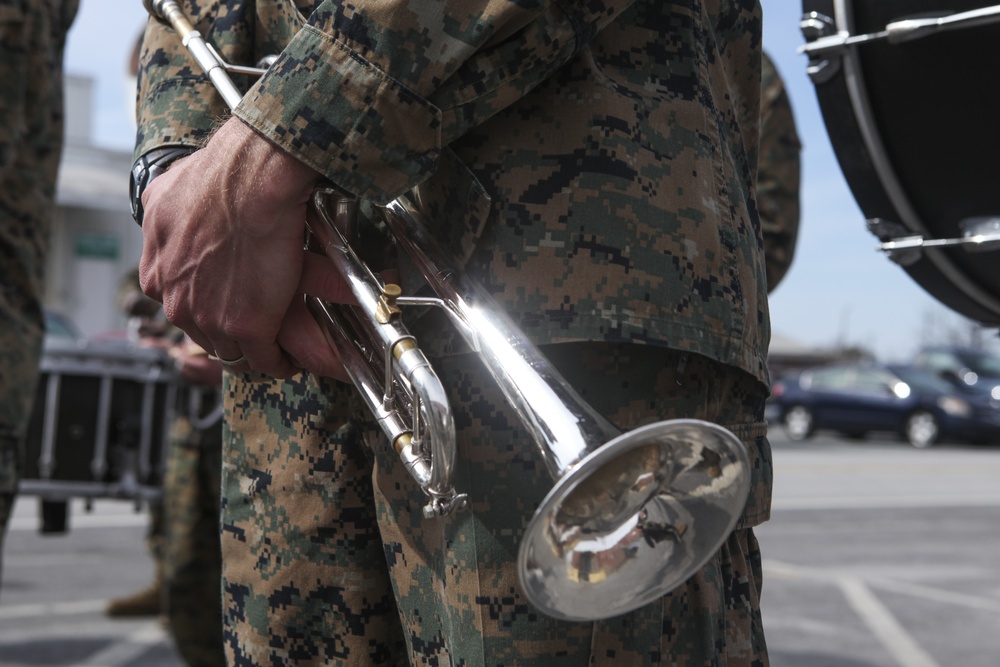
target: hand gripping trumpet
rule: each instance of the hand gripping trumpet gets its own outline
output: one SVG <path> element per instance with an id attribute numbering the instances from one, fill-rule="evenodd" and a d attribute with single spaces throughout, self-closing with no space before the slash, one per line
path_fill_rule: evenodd
<path id="1" fill-rule="evenodd" d="M 333 188 L 317 189 L 312 203 L 326 224 L 310 226 L 312 234 L 352 287 L 358 306 L 331 305 L 310 296 L 309 307 L 339 347 L 348 372 L 378 423 L 429 500 L 423 512 L 428 518 L 450 514 L 466 505 L 466 498 L 452 487 L 452 471 L 456 454 L 455 427 L 445 388 L 400 319 L 401 306 L 431 306 L 442 309 L 494 378 L 535 443 L 554 483 L 525 529 L 517 557 L 521 584 L 529 600 L 544 613 L 565 620 L 594 620 L 619 615 L 657 599 L 689 578 L 716 552 L 732 530 L 748 497 L 749 461 L 741 441 L 727 429 L 698 419 L 677 419 L 650 424 L 623 433 L 584 402 L 477 282 L 470 279 L 437 244 L 414 202 L 406 195 L 379 209 L 380 219 L 435 293 L 433 297 L 402 296 L 398 286 L 381 282 L 357 256 L 341 228 L 356 215 L 357 200 Z M 175 0 L 143 0 L 148 12 L 171 25 L 231 108 L 242 98 L 226 71 L 252 71 L 226 64 L 186 19 Z"/>

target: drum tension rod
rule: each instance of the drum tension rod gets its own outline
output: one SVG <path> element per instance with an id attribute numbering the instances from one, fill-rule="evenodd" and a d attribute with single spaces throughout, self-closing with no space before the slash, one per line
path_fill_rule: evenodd
<path id="1" fill-rule="evenodd" d="M 958 246 L 969 252 L 983 252 L 1000 250 L 1000 217 L 977 217 L 960 221 L 959 227 L 963 234 L 960 238 L 940 239 L 928 239 L 918 234 L 910 234 L 908 229 L 901 224 L 883 219 L 871 219 L 867 221 L 868 229 L 881 240 L 878 250 L 885 252 L 889 259 L 903 266 L 911 265 L 920 259 L 924 248 Z"/>
<path id="2" fill-rule="evenodd" d="M 803 16 L 800 27 L 807 38 L 814 37 L 808 43 L 800 47 L 798 51 L 812 57 L 830 53 L 839 53 L 854 45 L 876 41 L 886 40 L 890 43 L 894 44 L 924 37 L 947 30 L 975 27 L 1000 21 L 1000 5 L 995 5 L 935 18 L 902 19 L 888 23 L 882 31 L 859 35 L 851 35 L 843 30 L 830 35 L 828 28 L 833 26 L 833 21 L 817 12 L 811 12 Z"/>

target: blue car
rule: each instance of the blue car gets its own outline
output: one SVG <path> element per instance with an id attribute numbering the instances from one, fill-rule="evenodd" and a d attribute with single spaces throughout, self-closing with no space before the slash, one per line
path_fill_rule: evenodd
<path id="1" fill-rule="evenodd" d="M 994 392 L 1000 399 L 1000 356 L 983 351 L 959 347 L 938 346 L 923 349 L 915 357 L 911 366 L 939 376 L 960 389 L 972 388 Z"/>
<path id="2" fill-rule="evenodd" d="M 862 438 L 871 432 L 897 433 L 916 448 L 927 448 L 942 439 L 957 439 L 985 443 L 1000 443 L 1000 401 L 987 392 L 958 389 L 937 376 L 915 368 L 864 363 L 817 367 L 780 380 L 772 386 L 771 410 L 792 440 L 804 440 L 820 429 L 833 430 L 852 438 Z"/>

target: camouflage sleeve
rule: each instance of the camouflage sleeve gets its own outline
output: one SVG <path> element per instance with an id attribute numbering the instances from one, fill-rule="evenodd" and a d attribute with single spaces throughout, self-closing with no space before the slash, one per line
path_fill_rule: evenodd
<path id="1" fill-rule="evenodd" d="M 633 0 L 593 0 L 589 2 L 438 0 L 416 3 L 405 0 L 382 0 L 366 3 L 338 3 L 326 0 L 313 12 L 306 27 L 297 34 L 268 73 L 251 90 L 235 113 L 270 139 L 347 190 L 378 203 L 385 203 L 422 181 L 435 170 L 441 148 L 524 95 L 566 61 L 608 23 L 630 5 Z"/>
<path id="2" fill-rule="evenodd" d="M 32 3 L 0 0 L 0 176 L 15 165 L 18 159 L 27 155 L 44 162 L 49 160 L 38 156 L 51 152 L 51 141 L 62 135 L 61 80 L 48 74 L 61 71 L 66 35 L 78 9 L 78 0 L 37 0 Z"/>
<path id="3" fill-rule="evenodd" d="M 801 147 L 790 102 L 781 77 L 770 59 L 765 55 L 762 60 L 761 123 L 757 188 L 757 201 L 763 235 L 768 292 L 773 291 L 789 269 L 793 258 L 798 234 L 800 211 L 799 193 L 800 179 L 800 155 Z"/>
<path id="4" fill-rule="evenodd" d="M 137 85 L 137 134 L 133 157 L 137 158 L 153 149 L 171 145 L 197 147 L 203 144 L 213 129 L 228 112 L 222 99 L 173 30 L 164 23 L 150 18 L 144 33 L 140 55 Z M 255 16 L 254 3 L 230 0 L 225 2 L 180 2 L 181 7 L 202 36 L 212 44 L 224 59 L 235 64 L 253 64 L 253 31 Z"/>
<path id="5" fill-rule="evenodd" d="M 26 121 L 24 88 L 27 78 L 27 51 L 15 37 L 21 36 L 25 30 L 25 10 L 0 2 L 0 64 L 0 175 L 14 163 L 17 145 L 25 131 Z"/>

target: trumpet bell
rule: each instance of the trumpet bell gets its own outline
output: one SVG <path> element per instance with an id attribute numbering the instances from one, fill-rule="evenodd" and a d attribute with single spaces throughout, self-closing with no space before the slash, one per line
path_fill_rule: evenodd
<path id="1" fill-rule="evenodd" d="M 727 429 L 696 419 L 678 419 L 651 424 L 622 434 L 588 455 L 564 474 L 545 497 L 528 526 L 519 551 L 519 574 L 526 594 L 532 604 L 553 617 L 572 621 L 595 620 L 620 615 L 656 600 L 688 579 L 717 551 L 730 534 L 746 502 L 749 490 L 749 460 L 742 442 Z"/>

